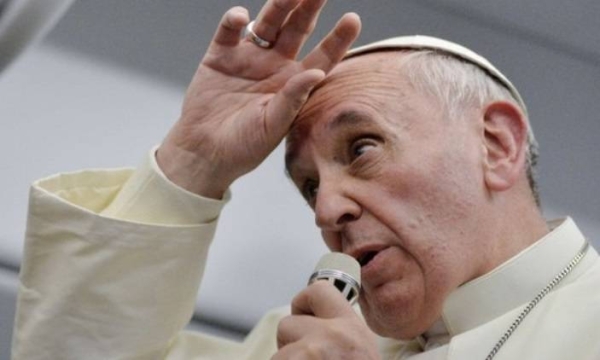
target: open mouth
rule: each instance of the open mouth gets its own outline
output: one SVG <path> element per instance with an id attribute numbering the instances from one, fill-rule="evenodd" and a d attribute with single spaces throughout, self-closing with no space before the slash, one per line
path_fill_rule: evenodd
<path id="1" fill-rule="evenodd" d="M 378 253 L 377 251 L 368 251 L 361 255 L 358 259 L 359 264 L 363 267 L 369 263 Z"/>

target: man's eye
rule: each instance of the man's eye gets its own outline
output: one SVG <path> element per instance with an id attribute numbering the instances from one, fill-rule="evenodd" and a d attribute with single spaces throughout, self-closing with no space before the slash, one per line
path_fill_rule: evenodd
<path id="1" fill-rule="evenodd" d="M 373 139 L 365 138 L 356 141 L 352 143 L 350 150 L 350 156 L 352 160 L 359 157 L 369 150 L 371 148 L 376 146 L 376 145 Z"/>
<path id="2" fill-rule="evenodd" d="M 303 185 L 302 189 L 302 193 L 305 199 L 310 203 L 316 198 L 318 190 L 318 182 L 317 182 L 313 180 L 307 180 Z"/>

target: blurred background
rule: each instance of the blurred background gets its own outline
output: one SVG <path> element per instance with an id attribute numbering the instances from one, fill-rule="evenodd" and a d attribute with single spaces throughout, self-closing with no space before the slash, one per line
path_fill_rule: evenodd
<path id="1" fill-rule="evenodd" d="M 231 6 L 244 5 L 254 17 L 263 3 L 256 0 L 101 0 L 77 0 L 49 35 L 0 75 L 0 359 L 8 358 L 18 271 L 21 259 L 29 183 L 46 175 L 85 168 L 136 166 L 152 146 L 159 143 L 172 123 L 177 119 L 183 94 L 222 14 Z M 496 1 L 442 0 L 329 0 L 314 37 L 322 37 L 344 12 L 355 11 L 363 18 L 363 32 L 357 44 L 398 35 L 418 34 L 438 36 L 463 44 L 485 56 L 511 79 L 524 97 L 541 150 L 539 176 L 544 212 L 549 218 L 571 214 L 592 242 L 600 247 L 600 197 L 598 193 L 600 154 L 600 2 L 593 0 Z M 281 147 L 258 170 L 234 183 L 232 201 L 224 210 L 200 292 L 196 315 L 191 327 L 236 338 L 242 337 L 268 308 L 287 303 L 303 286 L 318 258 L 325 251 L 309 210 L 284 174 Z"/>

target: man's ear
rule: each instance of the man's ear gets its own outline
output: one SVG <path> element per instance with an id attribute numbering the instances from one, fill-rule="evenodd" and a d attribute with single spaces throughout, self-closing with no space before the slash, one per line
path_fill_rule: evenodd
<path id="1" fill-rule="evenodd" d="M 484 121 L 483 125 L 485 154 L 484 163 L 484 180 L 489 189 L 493 191 L 503 191 L 509 189 L 516 183 L 524 168 L 526 154 L 528 129 L 525 117 L 519 108 L 509 102 L 498 101 L 488 104 L 484 109 Z"/>

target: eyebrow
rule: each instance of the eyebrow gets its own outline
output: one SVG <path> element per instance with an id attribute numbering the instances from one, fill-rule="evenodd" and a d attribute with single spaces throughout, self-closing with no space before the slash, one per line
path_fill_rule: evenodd
<path id="1" fill-rule="evenodd" d="M 334 118 L 327 126 L 328 130 L 333 130 L 341 128 L 349 128 L 369 123 L 372 123 L 370 116 L 363 112 L 354 110 L 348 110 L 338 113 Z M 293 147 L 291 151 L 286 152 L 285 159 L 285 172 L 287 176 L 291 178 L 291 165 L 293 161 L 297 158 L 297 148 Z"/>
<path id="2" fill-rule="evenodd" d="M 342 127 L 352 127 L 363 124 L 367 123 L 371 123 L 370 117 L 366 114 L 362 112 L 354 110 L 347 110 L 349 111 L 344 111 L 337 115 L 328 125 L 328 129 L 334 129 Z"/>

